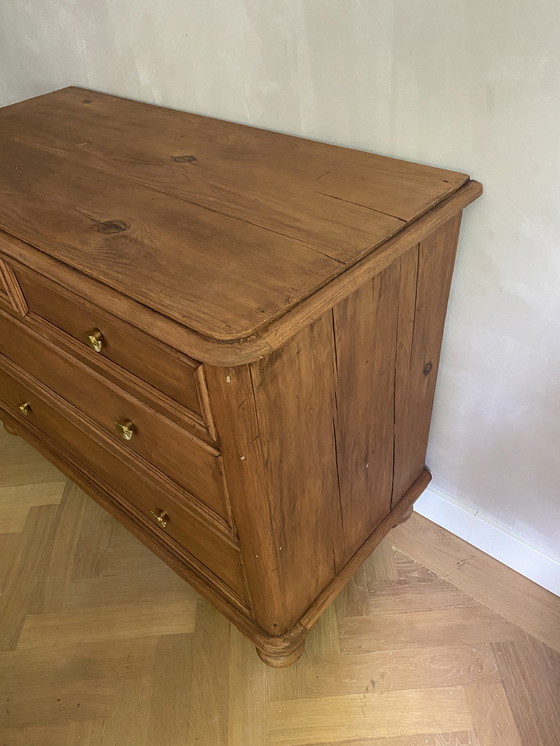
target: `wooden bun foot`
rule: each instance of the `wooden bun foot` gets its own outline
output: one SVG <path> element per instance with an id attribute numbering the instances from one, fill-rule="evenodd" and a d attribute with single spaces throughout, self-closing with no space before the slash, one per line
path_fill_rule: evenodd
<path id="1" fill-rule="evenodd" d="M 394 523 L 393 527 L 395 527 L 405 522 L 412 516 L 413 510 L 413 506 L 411 506 L 402 516 L 401 518 Z"/>
<path id="2" fill-rule="evenodd" d="M 257 653 L 263 662 L 269 666 L 275 668 L 285 668 L 295 663 L 301 656 L 305 647 L 305 641 L 303 641 L 294 648 L 288 652 L 276 651 L 266 651 L 256 648 Z"/>
<path id="3" fill-rule="evenodd" d="M 11 435 L 18 435 L 17 431 L 8 423 L 3 421 L 3 425 L 6 432 Z"/>

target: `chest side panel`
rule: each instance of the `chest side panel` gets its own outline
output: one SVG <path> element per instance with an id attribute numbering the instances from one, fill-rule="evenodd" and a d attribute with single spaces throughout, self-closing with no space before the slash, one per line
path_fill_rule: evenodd
<path id="1" fill-rule="evenodd" d="M 389 512 L 391 505 L 394 459 L 394 420 L 396 352 L 399 329 L 399 293 L 408 268 L 402 256 L 383 271 L 364 284 L 332 309 L 332 325 L 335 356 L 334 396 L 336 405 L 334 423 L 344 542 L 344 560 L 348 560 Z"/>
<path id="2" fill-rule="evenodd" d="M 220 433 L 234 515 L 238 527 L 256 621 L 271 634 L 285 633 L 328 586 L 335 588 L 338 576 L 423 472 L 444 317 L 458 229 L 458 217 L 439 228 L 429 238 L 409 250 L 274 353 L 253 365 L 227 369 L 209 368 L 209 383 Z"/>
<path id="3" fill-rule="evenodd" d="M 406 267 L 400 289 L 399 306 L 399 337 L 395 369 L 394 438 L 394 474 L 392 504 L 396 505 L 404 493 L 421 472 L 425 461 L 444 326 L 461 218 L 460 213 L 437 229 L 404 257 Z"/>

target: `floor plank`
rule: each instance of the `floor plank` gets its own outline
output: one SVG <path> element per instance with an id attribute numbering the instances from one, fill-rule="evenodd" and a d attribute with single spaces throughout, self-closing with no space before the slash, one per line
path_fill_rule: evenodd
<path id="1" fill-rule="evenodd" d="M 460 607 L 440 610 L 394 614 L 373 614 L 369 616 L 344 618 L 339 620 L 339 628 L 341 648 L 344 652 L 368 652 L 415 647 L 430 647 L 438 645 L 474 644 L 523 639 L 523 630 L 482 605 L 465 608 Z"/>
<path id="2" fill-rule="evenodd" d="M 314 740 L 318 743 L 327 743 L 345 738 L 359 739 L 428 734 L 435 732 L 469 730 L 473 725 L 463 688 L 434 689 L 336 696 L 335 701 L 330 697 L 287 701 L 270 703 L 268 730 L 271 744 L 285 746 L 300 746 Z"/>
<path id="3" fill-rule="evenodd" d="M 153 635 L 183 634 L 194 631 L 196 606 L 190 598 L 170 602 L 166 607 L 168 615 L 163 619 L 160 609 L 140 599 L 134 604 L 118 604 L 103 607 L 103 613 L 96 616 L 94 625 L 92 622 L 92 611 L 88 608 L 27 616 L 17 644 L 19 649 L 40 649 L 71 646 L 79 642 L 123 639 Z"/>
<path id="4" fill-rule="evenodd" d="M 497 684 L 501 681 L 496 663 L 490 645 L 465 645 L 452 647 L 440 646 L 429 648 L 395 649 L 379 652 L 345 654 L 323 658 L 307 655 L 305 660 L 291 667 L 279 671 L 269 684 L 269 696 L 271 700 L 278 700 L 329 696 L 334 692 L 341 695 L 431 688 L 441 686 L 455 687 L 484 682 Z"/>
<path id="5" fill-rule="evenodd" d="M 474 730 L 479 741 L 482 746 L 524 746 L 520 736 L 513 716 L 511 708 L 502 684 L 479 684 L 465 688 L 466 697 L 473 720 Z M 525 746 L 537 746 L 537 742 L 528 742 Z"/>
<path id="6" fill-rule="evenodd" d="M 412 519 L 393 530 L 391 537 L 392 544 L 463 591 L 503 616 L 555 650 L 560 653 L 560 604 L 556 596 L 528 580 L 482 552 L 417 514 L 413 514 Z"/>
<path id="7" fill-rule="evenodd" d="M 527 635 L 524 640 L 506 643 L 496 643 L 492 645 L 498 667 L 520 736 L 523 743 L 538 746 L 546 746 L 560 741 L 560 655 L 539 641 Z"/>
<path id="8" fill-rule="evenodd" d="M 147 743 L 169 746 L 186 742 L 185 737 L 188 727 L 190 714 L 193 709 L 193 691 L 191 687 L 192 671 L 192 636 L 187 634 L 160 636 L 156 646 L 152 670 L 152 696 L 149 704 L 150 714 Z"/>

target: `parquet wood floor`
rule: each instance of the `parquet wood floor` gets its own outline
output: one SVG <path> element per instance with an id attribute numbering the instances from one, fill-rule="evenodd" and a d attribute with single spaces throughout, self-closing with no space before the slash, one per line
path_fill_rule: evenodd
<path id="1" fill-rule="evenodd" d="M 274 671 L 260 662 L 250 643 L 179 578 L 19 438 L 0 430 L 0 746 L 479 746 L 560 746 L 560 600 L 419 516 L 391 532 L 325 614 L 309 638 L 303 658 L 292 668 Z"/>

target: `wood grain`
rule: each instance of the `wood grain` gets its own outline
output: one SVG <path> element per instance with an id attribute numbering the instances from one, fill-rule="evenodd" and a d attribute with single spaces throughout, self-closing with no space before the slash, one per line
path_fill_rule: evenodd
<path id="1" fill-rule="evenodd" d="M 260 431 L 261 446 L 267 467 L 266 476 L 269 491 L 273 496 L 271 504 L 271 540 L 277 543 L 278 566 L 269 568 L 269 585 L 274 573 L 278 577 L 283 603 L 283 612 L 280 617 L 266 621 L 267 627 L 283 631 L 293 625 L 345 563 L 346 538 L 343 534 L 344 528 L 334 429 L 335 405 L 333 394 L 333 356 L 332 323 L 328 314 L 297 336 L 278 353 L 251 367 L 251 379 Z M 297 574 L 302 582 L 294 585 L 293 579 Z"/>
<path id="2" fill-rule="evenodd" d="M 560 654 L 529 635 L 515 643 L 493 643 L 492 646 L 506 695 L 510 705 L 521 742 L 525 744 L 553 744 L 558 737 L 558 730 L 560 723 Z"/>
<path id="3" fill-rule="evenodd" d="M 437 731 L 468 730 L 472 725 L 471 715 L 462 688 L 447 688 L 378 693 L 364 693 L 357 695 L 345 695 L 337 697 L 337 707 L 333 709 L 331 698 L 298 699 L 287 702 L 276 702 L 270 704 L 270 743 L 285 746 L 298 746 L 313 739 L 318 743 L 330 743 L 349 738 L 380 738 L 392 735 L 407 736 Z"/>
<path id="4" fill-rule="evenodd" d="M 61 392 L 66 400 L 94 421 L 117 443 L 122 442 L 115 430 L 115 421 L 131 420 L 137 431 L 127 445 L 129 450 L 148 460 L 224 518 L 227 512 L 218 458 L 219 451 L 194 437 L 187 431 L 170 422 L 125 392 L 59 349 L 54 345 L 14 319 L 0 312 L 0 352 L 53 391 Z M 9 402 L 16 406 L 21 402 Z"/>
<path id="5" fill-rule="evenodd" d="M 429 478 L 418 463 L 424 457 L 434 384 L 415 390 L 415 407 L 422 407 L 421 431 L 412 445 L 405 438 L 404 425 L 412 429 L 412 420 L 398 421 L 405 413 L 395 391 L 398 384 L 402 399 L 409 396 L 410 359 L 398 360 L 398 349 L 407 346 L 407 328 L 399 324 L 399 298 L 416 283 L 417 255 L 401 259 L 294 337 L 283 348 L 251 366 L 207 370 L 211 399 L 215 404 L 232 501 L 248 574 L 249 590 L 258 623 L 271 633 L 288 631 L 306 610 L 304 625 L 310 627 L 333 593 L 329 578 L 341 573 L 346 563 L 359 552 L 362 562 L 374 545 L 369 539 L 389 513 L 392 494 L 402 499 L 413 485 L 416 495 Z M 437 304 L 418 314 L 421 338 L 430 312 Z M 366 421 L 360 425 L 360 412 L 369 412 Z M 296 585 L 291 581 L 296 574 L 301 582 Z M 410 502 L 401 511 L 404 516 Z"/>
<path id="6" fill-rule="evenodd" d="M 560 653 L 560 610 L 556 596 L 519 575 L 513 574 L 502 564 L 458 538 L 453 537 L 446 531 L 420 516 L 415 515 L 414 521 L 398 527 L 391 533 L 392 543 L 415 560 L 455 585 L 463 592 L 475 598 L 481 603 L 503 616 L 556 651 Z"/>
<path id="7" fill-rule="evenodd" d="M 409 221 L 467 180 L 465 175 L 320 143 L 190 114 L 146 105 L 76 88 L 69 88 L 35 99 L 31 104 L 8 107 L 3 111 L 2 124 L 14 139 L 54 150 L 69 158 L 90 163 L 114 173 L 125 173 L 128 178 L 183 198 L 213 204 L 247 219 L 255 219 L 254 209 L 245 213 L 240 186 L 245 185 L 248 193 L 257 176 L 264 182 L 265 194 L 273 193 L 273 187 L 289 186 L 296 198 L 309 200 L 312 195 L 330 194 L 350 204 L 363 204 L 372 209 Z M 99 128 L 118 117 L 128 132 L 134 131 L 134 138 L 127 137 L 113 124 L 110 137 L 104 139 L 99 136 Z M 32 129 L 23 126 L 30 115 L 40 117 L 45 135 L 38 137 Z M 176 152 L 185 146 L 185 137 L 191 149 L 191 154 L 182 157 Z M 292 220 L 288 222 L 292 230 L 304 231 L 309 229 Z M 285 227 L 278 215 L 270 228 L 279 229 Z M 202 181 L 200 171 L 210 172 Z M 92 100 L 84 105 L 84 98 Z M 238 189 L 230 193 L 234 184 Z"/>
<path id="8" fill-rule="evenodd" d="M 376 738 L 364 740 L 348 740 L 333 742 L 327 744 L 323 743 L 321 746 L 364 746 L 365 743 L 368 746 L 480 746 L 473 732 L 467 731 L 453 732 L 422 735 L 387 737 Z M 306 744 L 306 746 L 319 746 L 318 744 Z"/>
<path id="9" fill-rule="evenodd" d="M 264 627 L 267 618 L 280 618 L 285 613 L 282 589 L 276 583 L 265 592 L 267 576 L 279 566 L 279 545 L 272 541 L 272 499 L 269 492 L 270 488 L 266 479 L 264 457 L 250 371 L 248 365 L 235 368 L 217 368 L 207 367 L 206 374 L 217 428 L 222 434 L 221 443 L 224 463 L 228 476 L 229 493 L 242 548 L 242 556 L 248 579 L 252 578 L 248 589 L 254 614 Z M 255 515 L 259 515 L 259 521 L 254 520 Z M 269 632 L 276 631 L 271 625 Z"/>
<path id="10" fill-rule="evenodd" d="M 57 481 L 43 485 L 39 495 L 33 484 L 0 488 L 0 525 L 6 534 L 18 533 L 22 531 L 26 523 L 31 508 L 36 505 L 44 505 L 57 504 L 61 501 L 66 481 Z M 63 479 L 63 475 L 59 476 Z"/>
<path id="11" fill-rule="evenodd" d="M 426 237 L 442 223 L 451 218 L 481 195 L 483 187 L 477 182 L 469 181 L 455 193 L 338 276 L 314 292 L 311 296 L 288 308 L 284 314 L 249 336 L 231 337 L 218 341 L 197 333 L 188 326 L 183 326 L 112 289 L 108 285 L 77 273 L 63 263 L 0 230 L 0 247 L 5 254 L 9 255 L 14 266 L 30 264 L 44 275 L 58 277 L 61 283 L 89 301 L 101 305 L 129 323 L 149 329 L 154 336 L 200 361 L 222 366 L 238 365 L 254 361 L 279 348 L 302 328 L 316 319 L 360 285 L 387 267 L 394 260 Z"/>
<path id="12" fill-rule="evenodd" d="M 164 635 L 153 638 L 147 643 L 154 642 L 154 654 L 145 656 L 152 666 L 148 676 L 152 687 L 148 695 L 149 701 L 149 720 L 145 742 L 152 744 L 172 744 L 184 742 L 185 732 L 188 724 L 187 713 L 192 711 L 193 693 L 191 687 L 192 671 L 187 662 L 192 658 L 193 634 L 180 634 Z"/>
<path id="13" fill-rule="evenodd" d="M 57 510 L 55 505 L 46 505 L 42 511 L 31 510 L 18 549 L 16 561 L 9 565 L 9 571 L 4 581 L 2 594 L 0 598 L 0 617 L 2 621 L 0 629 L 0 650 L 8 650 L 13 648 L 18 640 L 25 617 L 27 602 L 34 594 L 35 582 L 42 581 L 42 571 L 45 567 L 44 557 L 37 547 L 48 553 L 55 529 L 55 518 Z M 23 578 L 34 579 L 24 583 Z"/>
<path id="14" fill-rule="evenodd" d="M 485 643 L 470 645 L 444 645 L 418 648 L 402 647 L 397 644 L 389 650 L 370 652 L 359 650 L 354 653 L 344 652 L 338 645 L 338 628 L 336 633 L 338 650 L 325 654 L 324 649 L 328 631 L 320 626 L 314 638 L 320 638 L 322 649 L 308 656 L 303 663 L 279 672 L 272 681 L 269 693 L 271 700 L 289 700 L 295 697 L 305 699 L 331 696 L 334 691 L 337 696 L 366 693 L 383 694 L 390 691 L 431 688 L 435 686 L 458 687 L 480 682 L 495 683 L 500 681 L 497 665 L 490 645 Z"/>
<path id="15" fill-rule="evenodd" d="M 390 510 L 393 478 L 393 447 L 395 360 L 397 338 L 398 294 L 400 274 L 400 263 L 396 262 L 336 306 L 332 310 L 335 372 L 334 397 L 336 407 L 333 421 L 336 441 L 342 520 L 348 558 L 361 545 Z M 360 424 L 361 415 L 364 411 L 369 414 Z"/>
<path id="16" fill-rule="evenodd" d="M 247 336 L 301 300 L 467 183 L 467 176 L 236 125 L 134 103 L 82 90 L 68 89 L 0 111 L 6 158 L 0 177 L 6 196 L 0 214 L 2 228 L 112 287 L 126 286 L 128 295 L 213 339 Z M 18 167 L 18 191 L 9 191 L 7 180 Z M 194 154 L 177 153 L 187 140 Z M 34 203 L 33 220 L 26 216 L 26 204 Z M 347 187 L 354 178 L 353 193 Z"/>
<path id="17" fill-rule="evenodd" d="M 200 513 L 196 515 L 180 497 L 175 497 L 164 480 L 159 480 L 147 469 L 138 464 L 130 464 L 127 459 L 119 458 L 110 444 L 98 441 L 99 436 L 87 424 L 79 423 L 70 410 L 59 411 L 45 393 L 35 388 L 29 388 L 0 370 L 0 400 L 31 401 L 31 411 L 29 415 L 34 426 L 56 438 L 56 442 L 81 463 L 95 471 L 100 480 L 116 490 L 145 515 L 147 520 L 153 522 L 152 511 L 164 510 L 169 517 L 165 533 L 184 546 L 208 568 L 222 576 L 224 580 L 240 597 L 244 597 L 244 581 L 236 545 L 222 528 L 221 537 L 216 530 L 218 526 Z M 153 530 L 158 534 L 155 524 Z"/>
<path id="18" fill-rule="evenodd" d="M 418 244 L 417 248 L 403 257 L 404 262 L 399 303 L 399 333 L 395 371 L 395 432 L 394 475 L 392 503 L 396 503 L 424 466 L 447 305 L 461 216 L 459 215 L 442 226 L 429 237 Z"/>
<path id="19" fill-rule="evenodd" d="M 98 468 L 100 475 L 104 474 L 107 480 L 112 481 L 112 474 L 107 463 L 113 464 L 114 477 L 121 485 L 126 484 L 130 473 L 139 475 L 140 479 L 151 482 L 151 490 L 156 494 L 164 492 L 184 506 L 212 528 L 230 539 L 234 538 L 233 530 L 226 520 L 192 495 L 188 495 L 164 474 L 155 470 L 146 462 L 133 456 L 125 445 L 115 444 L 112 436 L 103 431 L 81 412 L 10 361 L 0 357 L 3 366 L 0 372 L 0 403 L 15 419 L 7 418 L 4 423 L 8 430 L 19 434 L 26 425 L 40 429 L 67 447 L 70 453 L 79 453 L 85 464 L 89 464 L 91 468 Z M 27 402 L 30 406 L 26 420 L 19 409 L 20 402 Z M 93 459 L 93 454 L 100 456 L 100 446 L 105 452 L 99 465 Z M 115 466 L 124 464 L 123 471 Z"/>
<path id="20" fill-rule="evenodd" d="M 154 340 L 150 335 L 140 331 L 70 293 L 61 286 L 30 271 L 19 269 L 16 273 L 30 310 L 71 336 L 81 344 L 94 362 L 105 358 L 151 384 L 154 388 L 198 415 L 202 412 L 197 389 L 195 374 L 197 363 Z M 83 333 L 99 328 L 103 336 L 103 346 L 99 354 L 85 345 Z"/>
<path id="21" fill-rule="evenodd" d="M 516 726 L 502 683 L 495 684 L 478 684 L 465 689 L 466 697 L 473 720 L 474 731 L 481 745 L 492 744 L 492 746 L 524 746 Z"/>
<path id="22" fill-rule="evenodd" d="M 229 704 L 229 668 L 223 665 L 229 655 L 230 633 L 230 624 L 218 611 L 206 604 L 200 604 L 197 610 L 196 630 L 190 651 L 190 659 L 191 679 L 187 689 L 190 701 L 190 712 L 199 712 L 204 711 L 216 713 L 227 712 Z M 194 717 L 186 717 L 184 736 L 187 743 L 227 743 L 228 722 L 226 718 L 213 716 L 204 720 Z"/>
<path id="23" fill-rule="evenodd" d="M 79 169 L 64 169 L 64 179 L 60 179 L 61 159 L 49 152 L 34 149 L 14 141 L 2 139 L 0 146 L 6 154 L 0 174 L 0 189 L 8 194 L 12 172 L 18 170 L 18 188 L 0 216 L 0 228 L 32 245 L 40 246 L 56 259 L 120 292 L 125 286 L 127 295 L 208 337 L 219 339 L 248 336 L 267 319 L 274 318 L 340 272 L 347 264 L 302 241 L 164 194 L 81 164 Z M 364 236 L 358 256 L 365 254 L 373 242 L 379 243 L 388 236 L 385 228 L 374 242 Z M 384 218 L 394 224 L 389 236 L 403 223 L 392 218 Z M 33 203 L 33 214 L 26 213 L 26 206 Z M 108 230 L 113 226 L 123 226 L 118 230 Z"/>
<path id="24" fill-rule="evenodd" d="M 25 317 L 26 328 L 32 330 L 42 339 L 48 340 L 56 347 L 96 372 L 106 380 L 123 389 L 142 402 L 163 415 L 168 419 L 188 431 L 197 438 L 206 442 L 211 446 L 215 445 L 217 436 L 205 404 L 200 405 L 205 414 L 199 415 L 191 409 L 184 407 L 163 392 L 156 389 L 125 368 L 94 352 L 82 342 L 67 334 L 32 312 Z M 198 393 L 198 399 L 202 402 L 207 397 L 204 383 L 203 366 L 199 365 L 192 372 L 195 387 Z M 155 344 L 157 352 L 159 345 L 158 340 L 151 338 L 151 342 Z M 0 309 L 10 314 L 10 309 L 3 308 L 0 302 Z M 163 344 L 163 350 L 170 350 Z M 190 370 L 192 365 L 186 364 Z M 150 377 L 146 372 L 145 377 Z M 189 369 L 187 376 L 191 373 Z"/>
<path id="25" fill-rule="evenodd" d="M 368 211 L 351 200 L 339 200 L 339 204 L 316 184 L 323 168 L 332 163 L 328 146 L 322 156 L 311 163 L 304 144 L 295 158 L 289 152 L 293 145 L 291 139 L 247 127 L 233 152 L 231 145 L 232 136 L 243 127 L 220 121 L 193 117 L 187 113 L 169 112 L 175 117 L 173 143 L 162 129 L 156 132 L 142 128 L 134 142 L 124 135 L 124 130 L 138 127 L 125 113 L 131 102 L 103 97 L 101 107 L 113 109 L 110 115 L 118 118 L 119 126 L 110 128 L 104 140 L 99 141 L 97 115 L 100 107 L 82 106 L 80 102 L 65 107 L 69 117 L 76 121 L 82 134 L 89 132 L 92 136 L 87 149 L 72 147 L 68 130 L 64 130 L 51 109 L 45 119 L 54 126 L 48 132 L 48 138 L 31 133 L 20 135 L 8 123 L 5 131 L 14 139 L 63 157 L 73 165 L 78 162 L 109 172 L 112 176 L 126 179 L 195 205 L 201 206 L 316 246 L 334 255 L 344 250 L 350 227 L 356 239 L 366 239 L 377 231 L 383 234 L 405 220 L 372 207 Z M 401 167 L 401 173 L 389 164 L 383 175 L 370 168 L 378 183 L 393 176 L 394 184 L 410 182 L 409 194 L 394 195 L 400 203 L 400 209 L 413 217 L 466 180 L 466 175 L 438 172 L 448 180 L 438 179 L 426 166 L 423 174 Z M 182 163 L 180 155 L 173 156 L 169 149 L 185 144 L 179 141 L 188 136 L 190 146 L 196 148 L 202 128 L 214 130 L 214 139 L 210 140 L 203 133 L 205 155 Z M 264 150 L 262 142 L 266 138 L 275 140 L 275 153 Z M 152 163 L 146 163 L 146 151 L 151 151 Z M 337 154 L 339 162 L 344 160 L 342 148 Z M 368 154 L 362 153 L 362 161 L 369 162 Z M 241 142 L 243 138 L 247 150 L 243 154 Z M 144 107 L 136 107 L 143 117 Z M 158 126 L 151 115 L 152 127 Z"/>
<path id="26" fill-rule="evenodd" d="M 483 644 L 495 641 L 514 641 L 522 638 L 522 631 L 515 625 L 483 606 L 463 607 L 447 609 L 392 614 L 388 613 L 377 613 L 371 616 L 351 617 L 346 618 L 338 625 L 342 648 L 345 652 L 372 652 L 400 647 L 412 648 L 429 647 L 439 644 L 448 645 L 455 645 L 458 639 L 467 639 L 473 644 Z"/>

